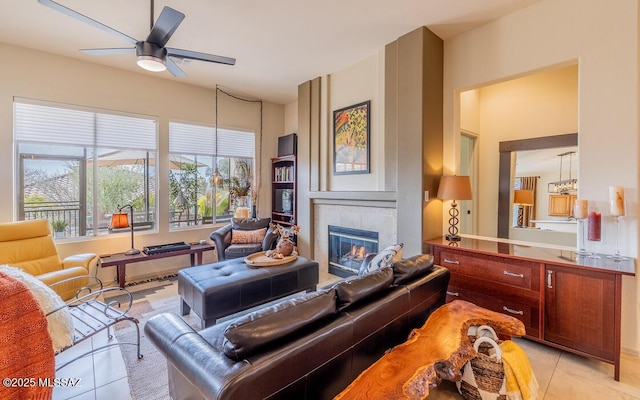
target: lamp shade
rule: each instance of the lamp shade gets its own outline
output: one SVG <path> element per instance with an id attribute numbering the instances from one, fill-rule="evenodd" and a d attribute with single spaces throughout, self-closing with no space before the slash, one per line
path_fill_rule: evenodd
<path id="1" fill-rule="evenodd" d="M 442 176 L 439 186 L 437 197 L 443 200 L 472 200 L 472 193 L 470 180 L 470 176 Z"/>
<path id="2" fill-rule="evenodd" d="M 515 190 L 514 195 L 514 204 L 519 205 L 527 206 L 531 206 L 534 205 L 534 191 L 532 190 Z"/>
<path id="3" fill-rule="evenodd" d="M 117 212 L 112 214 L 111 225 L 111 229 L 116 229 L 127 228 L 129 227 L 128 214 L 124 212 Z"/>

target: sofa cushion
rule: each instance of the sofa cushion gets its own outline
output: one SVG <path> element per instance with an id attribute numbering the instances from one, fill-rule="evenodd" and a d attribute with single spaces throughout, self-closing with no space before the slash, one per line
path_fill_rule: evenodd
<path id="1" fill-rule="evenodd" d="M 270 218 L 261 218 L 257 219 L 247 218 L 232 218 L 231 223 L 231 227 L 234 229 L 253 230 L 255 229 L 268 228 L 271 222 Z"/>
<path id="2" fill-rule="evenodd" d="M 339 312 L 350 306 L 368 297 L 381 292 L 390 287 L 393 281 L 393 272 L 391 268 L 386 267 L 362 276 L 352 276 L 334 285 L 337 296 L 337 305 Z"/>
<path id="3" fill-rule="evenodd" d="M 225 355 L 235 360 L 239 360 L 247 358 L 266 345 L 290 335 L 319 320 L 336 313 L 335 290 L 331 289 L 324 291 L 312 292 L 293 299 L 280 302 L 238 318 L 225 329 L 223 346 Z"/>
<path id="4" fill-rule="evenodd" d="M 394 262 L 402 259 L 403 243 L 399 243 L 387 247 L 372 258 L 368 264 L 362 266 L 358 274 L 361 275 L 377 270 L 381 268 L 388 267 Z"/>
<path id="5" fill-rule="evenodd" d="M 244 230 L 232 229 L 231 244 L 253 244 L 257 243 L 262 244 L 263 241 L 266 234 L 267 228 L 261 228 L 263 229 L 248 230 Z"/>
<path id="6" fill-rule="evenodd" d="M 434 265 L 434 260 L 432 255 L 426 254 L 420 254 L 396 262 L 392 264 L 393 274 L 393 283 L 396 285 L 403 284 L 411 281 L 426 274 L 432 270 Z"/>
<path id="7" fill-rule="evenodd" d="M 255 243 L 251 244 L 237 244 L 231 245 L 224 250 L 226 259 L 241 258 L 245 257 L 254 253 L 262 251 L 262 243 Z"/>

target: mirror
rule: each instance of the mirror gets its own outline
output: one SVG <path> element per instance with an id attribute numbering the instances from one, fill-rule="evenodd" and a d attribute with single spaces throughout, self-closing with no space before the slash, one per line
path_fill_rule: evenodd
<path id="1" fill-rule="evenodd" d="M 562 228 L 546 222 L 559 219 L 550 217 L 547 210 L 546 215 L 536 215 L 540 223 L 533 223 L 538 229 L 523 228 L 513 227 L 512 219 L 514 182 L 516 177 L 515 172 L 516 168 L 513 161 L 517 152 L 521 152 L 547 149 L 557 154 L 561 154 L 577 150 L 578 133 L 568 134 L 500 142 L 499 147 L 500 154 L 499 160 L 498 227 L 498 237 L 537 242 L 544 242 L 553 244 L 572 245 L 576 243 L 576 234 L 574 233 L 560 231 Z M 547 180 L 538 179 L 539 182 L 536 199 L 540 199 L 548 196 Z M 539 176 L 547 176 L 554 171 L 546 171 L 538 169 Z M 555 172 L 560 172 L 559 163 Z"/>
<path id="2" fill-rule="evenodd" d="M 475 212 L 464 215 L 470 220 L 472 229 L 461 233 L 487 237 L 509 238 L 514 209 L 512 204 L 514 184 L 510 177 L 515 177 L 515 160 L 517 152 L 558 148 L 557 155 L 569 148 L 577 148 L 577 135 L 578 127 L 578 65 L 576 60 L 498 82 L 460 92 L 460 135 L 471 135 L 477 140 L 473 155 L 463 153 L 462 139 L 457 143 L 459 163 L 456 170 L 462 174 L 465 163 L 478 162 L 477 166 L 470 175 L 474 174 L 478 184 L 474 189 L 471 209 Z M 499 179 L 503 174 L 508 178 L 503 181 Z M 540 188 L 540 193 L 546 193 L 546 188 Z M 526 241 L 539 241 L 533 237 Z M 522 149 L 518 143 L 525 143 Z M 548 243 L 543 237 L 540 241 Z M 547 218 L 539 215 L 535 218 Z"/>

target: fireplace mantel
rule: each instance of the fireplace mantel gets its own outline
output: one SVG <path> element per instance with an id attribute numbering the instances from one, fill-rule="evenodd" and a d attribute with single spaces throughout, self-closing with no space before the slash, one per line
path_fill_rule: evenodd
<path id="1" fill-rule="evenodd" d="M 376 201 L 391 202 L 395 203 L 397 200 L 397 192 L 377 191 L 315 191 L 313 192 L 309 192 L 309 198 L 313 200 L 345 200 L 368 201 Z"/>

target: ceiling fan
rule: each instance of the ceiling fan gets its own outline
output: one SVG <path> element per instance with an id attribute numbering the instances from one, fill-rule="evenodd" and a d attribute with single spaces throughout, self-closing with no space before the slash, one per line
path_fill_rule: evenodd
<path id="1" fill-rule="evenodd" d="M 51 0 L 37 0 L 40 4 L 70 16 L 120 38 L 134 45 L 132 48 L 117 48 L 81 49 L 80 51 L 92 55 L 103 55 L 135 53 L 137 57 L 137 64 L 144 69 L 156 72 L 168 69 L 173 76 L 182 77 L 187 76 L 170 57 L 205 61 L 230 65 L 234 65 L 236 60 L 232 58 L 187 50 L 164 47 L 185 17 L 183 13 L 169 7 L 164 7 L 157 20 L 153 24 L 154 6 L 154 0 L 151 0 L 151 30 L 146 40 L 140 41 L 133 38 L 95 20 Z"/>

